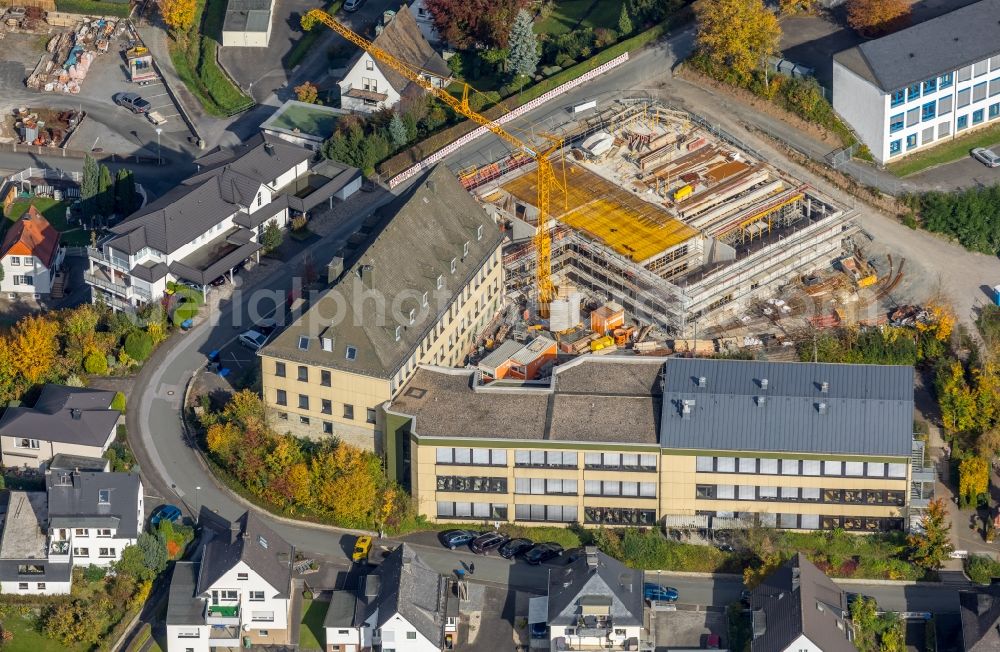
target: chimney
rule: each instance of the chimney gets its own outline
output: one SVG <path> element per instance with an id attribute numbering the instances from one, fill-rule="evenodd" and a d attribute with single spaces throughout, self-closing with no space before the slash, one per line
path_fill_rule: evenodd
<path id="1" fill-rule="evenodd" d="M 79 420 L 82 418 L 82 414 L 81 410 L 77 408 L 73 408 L 72 410 L 71 408 L 71 418 L 74 420 Z"/>
<path id="2" fill-rule="evenodd" d="M 762 407 L 766 402 L 766 396 L 756 396 L 755 398 L 756 404 L 758 407 Z"/>
<path id="3" fill-rule="evenodd" d="M 587 546 L 584 548 L 588 569 L 591 573 L 598 571 L 598 550 L 596 546 Z"/>
<path id="4" fill-rule="evenodd" d="M 693 399 L 684 399 L 682 402 L 681 411 L 683 419 L 688 420 L 691 418 L 692 409 L 696 404 Z"/>
<path id="5" fill-rule="evenodd" d="M 274 148 L 272 143 L 270 142 L 265 142 L 263 147 L 264 147 L 265 152 L 269 155 L 273 156 L 274 154 Z"/>
<path id="6" fill-rule="evenodd" d="M 366 288 L 373 288 L 373 273 L 374 266 L 370 264 L 366 264 L 361 266 L 358 271 L 359 277 L 362 281 L 362 285 Z"/>

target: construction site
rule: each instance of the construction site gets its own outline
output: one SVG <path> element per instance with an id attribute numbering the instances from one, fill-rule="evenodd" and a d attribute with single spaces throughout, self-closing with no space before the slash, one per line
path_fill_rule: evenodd
<path id="1" fill-rule="evenodd" d="M 652 340 L 635 347 L 639 352 L 697 349 L 699 339 L 753 332 L 751 323 L 761 318 L 806 317 L 812 298 L 845 286 L 877 292 L 879 276 L 851 240 L 856 231 L 850 209 L 776 168 L 739 143 L 711 129 L 696 116 L 645 100 L 617 103 L 580 124 L 578 131 L 564 138 L 563 157 L 552 163 L 554 175 L 544 229 L 551 237 L 550 269 L 554 292 L 546 314 L 536 306 L 538 275 L 538 180 L 533 159 L 520 155 L 458 174 L 464 185 L 510 229 L 513 242 L 505 257 L 509 297 L 518 310 L 505 331 L 543 328 L 559 336 L 565 353 L 635 345 L 637 339 Z M 626 333 L 598 332 L 581 326 L 590 311 L 609 307 L 624 310 Z M 809 293 L 809 284 L 820 286 L 820 293 Z M 586 341 L 571 345 L 575 336 Z"/>

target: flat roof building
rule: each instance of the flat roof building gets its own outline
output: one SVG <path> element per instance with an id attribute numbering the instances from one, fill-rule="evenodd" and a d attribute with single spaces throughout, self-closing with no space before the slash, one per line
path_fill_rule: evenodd
<path id="1" fill-rule="evenodd" d="M 273 0 L 229 0 L 227 6 L 222 29 L 222 47 L 267 47 L 270 39 L 273 8 Z"/>

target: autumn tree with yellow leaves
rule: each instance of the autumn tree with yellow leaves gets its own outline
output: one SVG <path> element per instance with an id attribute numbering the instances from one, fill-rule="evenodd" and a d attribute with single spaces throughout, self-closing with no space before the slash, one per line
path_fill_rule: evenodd
<path id="1" fill-rule="evenodd" d="M 760 0 L 698 0 L 694 6 L 697 22 L 697 34 L 696 38 L 698 55 L 717 76 L 735 75 L 740 81 L 747 81 L 755 71 L 764 68 L 767 58 L 777 51 L 781 33 L 777 18 Z"/>
<path id="2" fill-rule="evenodd" d="M 908 22 L 911 12 L 911 3 L 907 0 L 849 0 L 847 7 L 848 22 L 850 26 L 865 36 L 880 36 L 901 28 Z"/>
<path id="3" fill-rule="evenodd" d="M 974 455 L 969 455 L 959 463 L 959 494 L 962 507 L 969 507 L 977 505 L 979 496 L 987 493 L 989 489 L 989 465 L 985 459 Z"/>
<path id="4" fill-rule="evenodd" d="M 159 9 L 164 22 L 170 29 L 176 32 L 186 32 L 193 26 L 197 11 L 197 0 L 159 0 Z"/>

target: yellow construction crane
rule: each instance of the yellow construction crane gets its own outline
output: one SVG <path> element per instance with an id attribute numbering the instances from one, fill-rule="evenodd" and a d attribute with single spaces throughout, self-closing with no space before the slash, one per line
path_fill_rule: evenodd
<path id="1" fill-rule="evenodd" d="M 537 190 L 538 226 L 534 240 L 537 253 L 536 279 L 539 308 L 544 314 L 554 296 L 554 288 L 551 278 L 551 237 L 547 229 L 552 188 L 561 188 L 566 196 L 565 185 L 559 183 L 550 156 L 562 147 L 561 139 L 545 136 L 551 143 L 543 150 L 532 147 L 504 129 L 494 121 L 475 111 L 469 105 L 468 99 L 470 87 L 464 84 L 462 99 L 458 99 L 442 88 L 433 85 L 431 73 L 399 59 L 337 21 L 327 13 L 319 9 L 311 9 L 306 15 L 325 25 L 372 56 L 447 104 L 455 111 L 484 127 L 517 149 L 526 153 L 537 163 Z"/>

